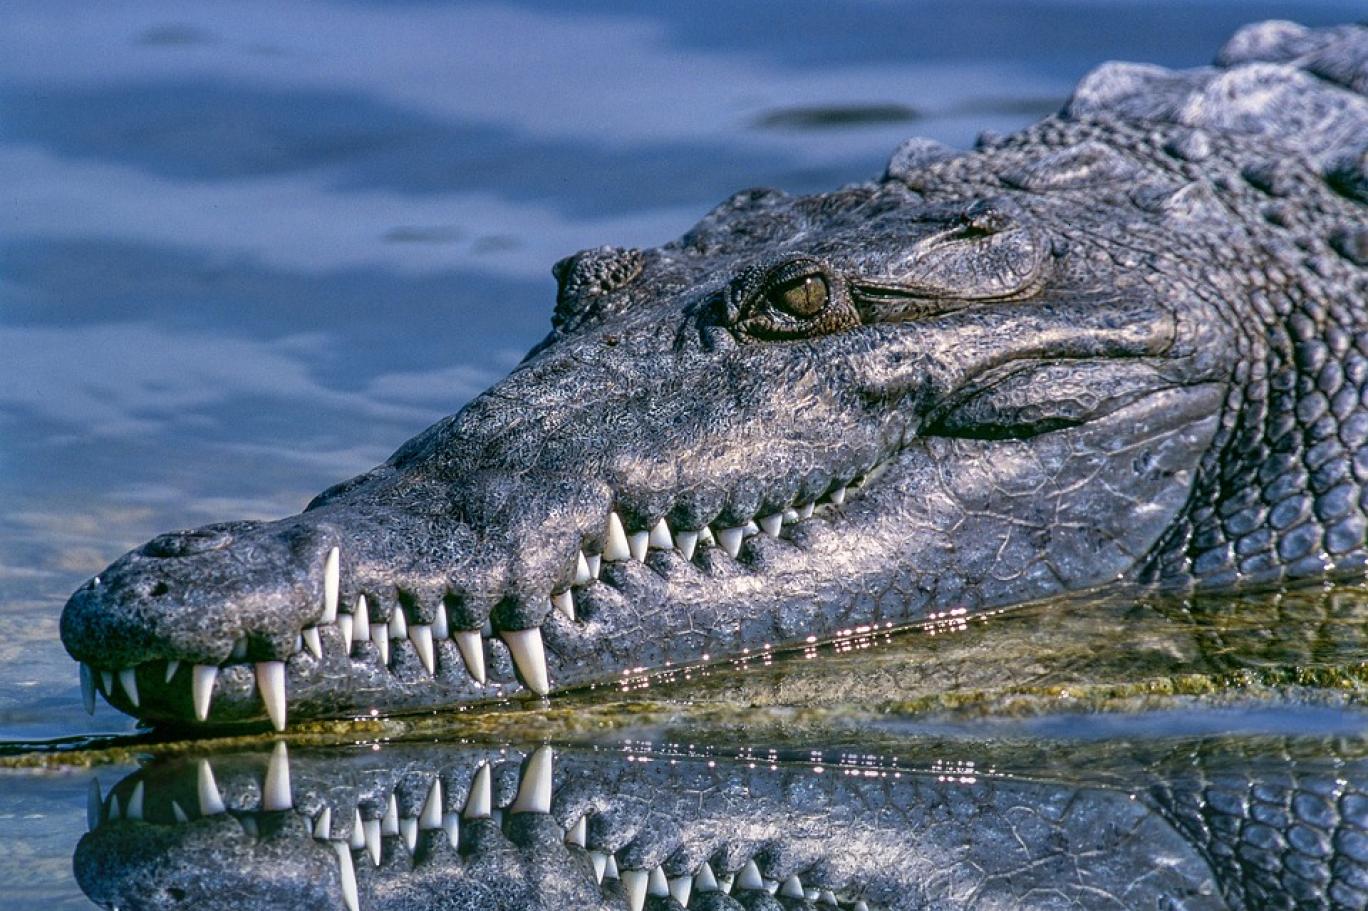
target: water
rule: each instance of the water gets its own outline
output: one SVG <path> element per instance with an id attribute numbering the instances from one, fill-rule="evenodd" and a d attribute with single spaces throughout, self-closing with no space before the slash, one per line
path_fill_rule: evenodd
<path id="1" fill-rule="evenodd" d="M 649 246 L 675 237 L 722 197 L 748 184 L 811 192 L 875 175 L 899 140 L 915 133 L 963 147 L 981 130 L 1011 131 L 1054 109 L 1088 68 L 1115 57 L 1183 67 L 1203 63 L 1239 23 L 1273 16 L 1319 25 L 1362 17 L 1358 3 L 866 3 L 818 1 L 783 6 L 701 2 L 652 9 L 631 3 L 363 4 L 7 3 L 0 35 L 0 169 L 5 185 L 0 248 L 0 742 L 132 733 L 133 722 L 104 705 L 90 719 L 81 711 L 75 669 L 58 644 L 57 617 L 68 592 L 119 554 L 160 531 L 230 518 L 269 518 L 298 510 L 319 489 L 383 460 L 394 447 L 498 378 L 547 330 L 553 289 L 548 266 L 566 253 L 604 243 Z M 601 740 L 617 748 L 636 737 L 624 724 L 726 731 L 726 709 L 697 706 L 746 698 L 773 723 L 768 742 L 788 750 L 852 741 L 889 756 L 952 736 L 967 756 L 1007 733 L 1031 743 L 1150 743 L 1181 736 L 1215 738 L 1212 749 L 1242 756 L 1259 737 L 1318 738 L 1355 731 L 1362 688 L 1362 600 L 1351 590 L 1297 613 L 1278 600 L 1213 604 L 1197 614 L 1120 602 L 1006 616 L 962 635 L 874 644 L 828 662 L 783 661 L 748 673 L 652 684 L 650 711 L 605 713 Z M 88 907 L 68 861 L 85 824 L 86 771 L 6 774 L 0 801 L 2 907 Z M 1098 764 L 1141 763 L 1131 746 L 1101 752 Z M 129 754 L 98 773 L 107 785 L 133 768 Z M 583 732 L 552 726 L 544 735 L 573 746 Z M 1126 708 L 1080 721 L 1075 706 Z M 1108 633 L 1121 621 L 1134 633 L 1119 643 Z M 815 703 L 799 720 L 783 706 Z M 491 739 L 526 737 L 495 726 Z"/>

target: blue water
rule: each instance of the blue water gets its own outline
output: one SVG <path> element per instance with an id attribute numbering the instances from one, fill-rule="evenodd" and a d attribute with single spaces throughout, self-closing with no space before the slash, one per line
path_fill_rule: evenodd
<path id="1" fill-rule="evenodd" d="M 58 644 L 57 619 L 68 592 L 123 552 L 160 531 L 232 518 L 269 518 L 298 510 L 319 489 L 381 461 L 400 443 L 496 380 L 547 330 L 554 289 L 549 264 L 572 251 L 601 244 L 654 245 L 675 237 L 732 190 L 760 184 L 807 192 L 875 176 L 898 141 L 916 133 L 964 147 L 980 130 L 1011 131 L 1058 107 L 1081 74 L 1115 57 L 1179 66 L 1204 64 L 1239 23 L 1276 16 L 1318 25 L 1362 17 L 1361 2 L 877 2 L 788 0 L 782 6 L 701 0 L 685 4 L 559 3 L 136 2 L 105 4 L 8 1 L 0 15 L 0 553 L 0 741 L 132 730 L 132 722 L 103 705 L 91 719 L 81 711 L 75 669 Z M 52 861 L 19 811 L 66 819 L 74 783 L 19 789 L 0 783 L 0 832 Z M 85 906 L 60 865 L 35 862 L 24 898 Z M 0 860 L 0 881 L 16 869 Z"/>

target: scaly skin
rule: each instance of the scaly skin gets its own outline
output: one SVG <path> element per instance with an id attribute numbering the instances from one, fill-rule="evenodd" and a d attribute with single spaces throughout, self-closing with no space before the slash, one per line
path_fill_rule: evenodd
<path id="1" fill-rule="evenodd" d="M 1089 588 L 1119 578 L 1210 588 L 1355 574 L 1368 563 L 1362 486 L 1368 477 L 1368 237 L 1363 139 L 1368 130 L 1368 29 L 1313 30 L 1268 22 L 1237 33 L 1212 69 L 1177 72 L 1112 63 L 1086 77 L 1061 115 L 963 154 L 917 139 L 899 149 L 882 180 L 805 198 L 752 190 L 729 199 L 679 240 L 653 250 L 589 250 L 561 262 L 554 330 L 504 381 L 399 449 L 385 465 L 321 494 L 303 514 L 272 523 L 235 523 L 164 536 L 125 556 L 71 597 L 61 618 L 64 644 L 114 705 L 150 721 L 196 724 L 402 711 L 609 680 L 629 669 L 718 660 L 752 650 Z M 347 642 L 364 618 L 375 640 Z"/>
<path id="2" fill-rule="evenodd" d="M 754 747 L 724 759 L 685 755 L 540 750 L 534 762 L 512 751 L 441 745 L 387 747 L 384 751 L 323 751 L 229 756 L 159 761 L 127 777 L 91 812 L 95 827 L 75 850 L 75 876 L 90 897 L 105 906 L 128 909 L 321 907 L 387 911 L 443 909 L 735 909 L 789 911 L 866 903 L 870 909 L 980 908 L 1360 908 L 1368 897 L 1368 812 L 1363 745 L 1355 740 L 1179 744 L 1138 774 L 1101 745 L 1049 746 L 1078 766 L 1072 773 L 1004 774 L 979 763 L 938 760 L 936 749 L 908 745 L 920 770 L 850 751 L 842 765 Z M 1021 744 L 997 752 L 1018 762 L 1047 745 Z M 702 889 L 709 876 L 732 881 L 730 895 Z M 762 879 L 786 887 L 776 898 L 759 888 Z M 348 905 L 347 869 L 355 879 L 355 901 Z"/>

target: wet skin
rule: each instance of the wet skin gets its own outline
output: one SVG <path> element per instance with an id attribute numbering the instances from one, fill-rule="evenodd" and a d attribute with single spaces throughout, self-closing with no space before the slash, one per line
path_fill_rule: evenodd
<path id="1" fill-rule="evenodd" d="M 805 198 L 751 190 L 732 197 L 676 242 L 645 251 L 600 247 L 559 262 L 553 331 L 505 380 L 399 449 L 383 466 L 322 493 L 302 514 L 271 523 L 232 523 L 162 536 L 124 556 L 73 595 L 62 616 L 62 640 L 81 664 L 87 690 L 148 721 L 196 725 L 412 710 L 611 680 L 634 669 L 677 666 L 1089 588 L 1119 578 L 1209 589 L 1360 573 L 1368 559 L 1360 492 L 1368 473 L 1368 343 L 1364 161 L 1353 142 L 1367 124 L 1365 29 L 1302 31 L 1271 23 L 1243 30 L 1221 51 L 1222 68 L 1177 73 L 1109 64 L 1083 80 L 1062 115 L 965 153 L 914 140 L 898 150 L 883 180 Z"/>

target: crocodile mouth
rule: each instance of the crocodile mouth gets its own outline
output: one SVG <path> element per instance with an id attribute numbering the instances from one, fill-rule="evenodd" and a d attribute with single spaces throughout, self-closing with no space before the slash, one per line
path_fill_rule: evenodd
<path id="1" fill-rule="evenodd" d="M 762 894 L 822 908 L 871 911 L 855 881 L 831 881 L 830 870 L 777 871 L 761 844 L 730 844 L 728 833 L 707 831 L 701 840 L 717 847 L 700 857 L 686 845 L 658 844 L 644 854 L 614 834 L 611 789 L 593 779 L 593 762 L 559 776 L 552 748 L 544 745 L 524 755 L 508 749 L 461 750 L 463 761 L 436 769 L 394 762 L 377 769 L 353 770 L 349 785 L 339 787 L 313 765 L 293 771 L 286 745 L 278 742 L 268 757 L 244 755 L 186 760 L 157 764 L 127 776 L 104 795 L 92 779 L 87 800 L 88 832 L 77 849 L 74 865 L 86 894 L 124 908 L 131 895 L 112 901 L 125 879 L 140 889 L 190 898 L 216 876 L 256 878 L 255 887 L 290 904 L 313 898 L 356 911 L 378 911 L 388 906 L 409 877 L 416 888 L 439 878 L 451 891 L 446 900 L 484 902 L 500 882 L 475 882 L 483 855 L 504 855 L 484 873 L 532 881 L 539 866 L 562 879 L 539 896 L 533 888 L 516 907 L 560 907 L 571 879 L 578 907 L 627 905 L 632 911 L 642 911 L 653 898 L 669 898 L 683 907 L 714 907 L 710 892 L 729 896 L 747 906 Z M 220 862 L 202 869 L 206 846 L 214 858 L 236 856 L 229 873 Z M 512 862 L 523 868 L 507 870 L 507 846 L 523 850 Z M 152 857 L 156 870 L 139 870 Z M 233 894 L 252 895 L 252 886 Z"/>

